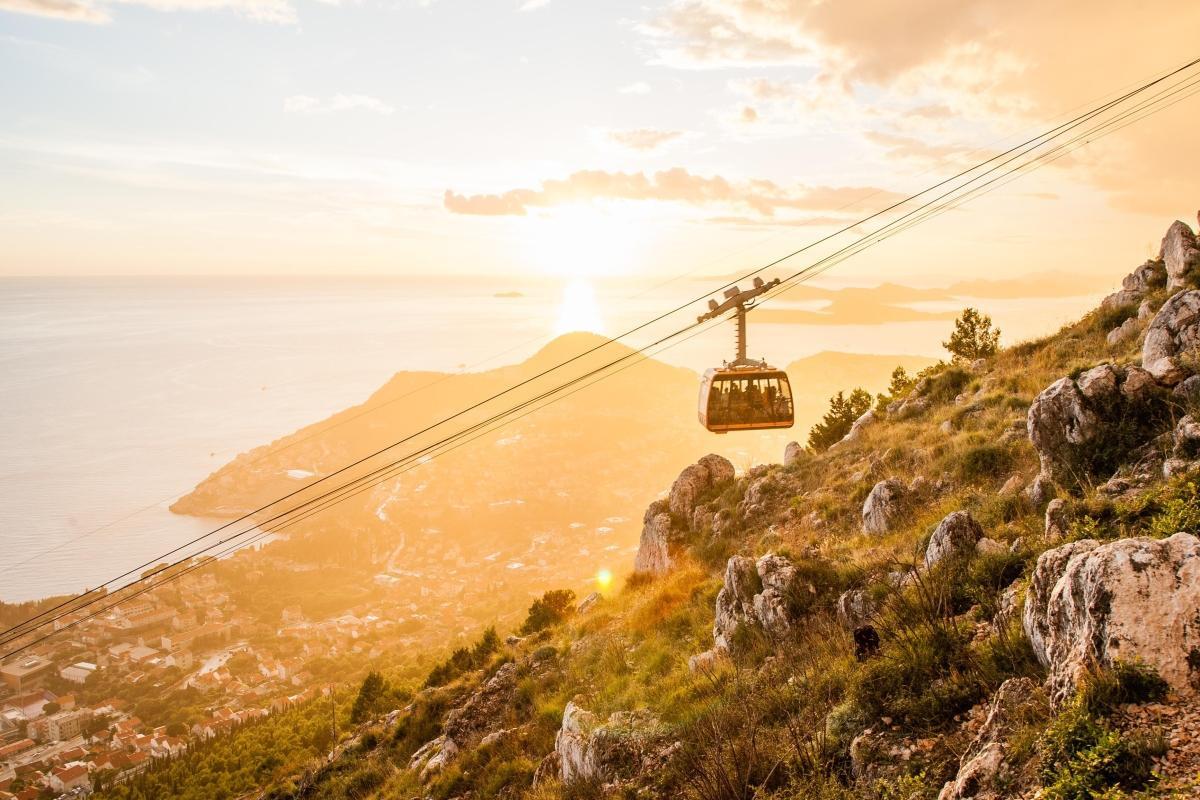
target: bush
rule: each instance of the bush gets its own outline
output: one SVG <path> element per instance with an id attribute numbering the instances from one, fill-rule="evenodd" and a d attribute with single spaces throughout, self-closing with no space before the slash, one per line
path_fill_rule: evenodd
<path id="1" fill-rule="evenodd" d="M 572 590 L 565 589 L 547 591 L 530 606 L 527 616 L 520 629 L 521 635 L 528 635 L 545 629 L 562 621 L 569 615 L 576 596 Z"/>
<path id="2" fill-rule="evenodd" d="M 1153 667 L 1137 662 L 1118 661 L 1111 669 L 1097 671 L 1088 678 L 1080 692 L 1081 704 L 1092 714 L 1108 714 L 1121 704 L 1163 700 L 1170 688 Z"/>
<path id="3" fill-rule="evenodd" d="M 1045 797 L 1057 800 L 1089 800 L 1113 789 L 1135 791 L 1146 786 L 1153 779 L 1153 758 L 1166 750 L 1160 738 L 1141 735 L 1123 735 L 1089 712 L 1080 697 L 1051 722 L 1042 738 L 1040 760 L 1042 780 L 1046 788 Z"/>
<path id="4" fill-rule="evenodd" d="M 459 648 L 452 652 L 450 657 L 437 665 L 432 669 L 425 682 L 427 688 L 445 685 L 464 673 L 482 668 L 487 662 L 489 657 L 499 649 L 500 641 L 494 627 L 488 627 L 471 649 Z"/>
<path id="5" fill-rule="evenodd" d="M 962 453 L 958 460 L 957 468 L 958 476 L 962 481 L 970 483 L 997 479 L 1013 468 L 1013 456 L 1010 450 L 1002 445 L 988 444 L 981 444 L 970 447 Z"/>

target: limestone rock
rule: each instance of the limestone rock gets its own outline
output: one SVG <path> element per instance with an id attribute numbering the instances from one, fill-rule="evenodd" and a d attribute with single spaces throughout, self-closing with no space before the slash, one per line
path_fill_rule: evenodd
<path id="1" fill-rule="evenodd" d="M 1140 322 L 1139 318 L 1135 316 L 1126 320 L 1119 326 L 1111 330 L 1106 337 L 1106 342 L 1110 347 L 1114 347 L 1131 338 L 1136 336 L 1140 328 Z"/>
<path id="2" fill-rule="evenodd" d="M 862 509 L 862 528 L 864 532 L 875 534 L 883 534 L 889 531 L 896 519 L 902 511 L 907 493 L 905 485 L 895 478 L 878 482 L 873 488 L 864 502 Z"/>
<path id="3" fill-rule="evenodd" d="M 555 749 L 559 762 L 561 780 L 566 785 L 577 781 L 617 782 L 631 779 L 642 773 L 648 761 L 659 761 L 663 749 L 664 731 L 656 719 L 647 712 L 617 712 L 602 723 L 592 714 L 571 701 L 564 710 L 562 723 L 556 738 Z"/>
<path id="4" fill-rule="evenodd" d="M 1054 541 L 1063 539 L 1068 531 L 1067 509 L 1065 501 L 1061 499 L 1053 499 L 1047 506 L 1044 519 L 1044 535 L 1049 540 Z"/>
<path id="5" fill-rule="evenodd" d="M 1178 422 L 1173 433 L 1173 445 L 1172 457 L 1185 460 L 1194 460 L 1200 457 L 1200 423 L 1190 414 L 1182 417 Z"/>
<path id="6" fill-rule="evenodd" d="M 1139 661 L 1152 667 L 1175 691 L 1188 692 L 1200 687 L 1200 539 L 1184 532 L 1165 539 L 1133 538 L 1101 544 L 1092 540 L 1073 542 L 1043 553 L 1036 566 L 1025 608 L 1023 625 L 1040 662 L 1049 669 L 1048 687 L 1055 702 L 1069 697 L 1090 665 L 1112 666 L 1118 660 Z"/>
<path id="7" fill-rule="evenodd" d="M 974 553 L 977 543 L 984 535 L 982 528 L 967 511 L 955 511 L 945 517 L 938 525 L 931 537 L 926 550 L 925 559 L 926 567 L 931 567 L 947 558 L 965 557 Z"/>
<path id="8" fill-rule="evenodd" d="M 1142 353 L 1142 367 L 1161 383 L 1174 385 L 1188 376 L 1179 359 L 1182 355 L 1200 345 L 1200 291 L 1192 290 L 1178 293 L 1164 303 L 1147 328 Z"/>
<path id="9" fill-rule="evenodd" d="M 603 599 L 600 593 L 595 591 L 590 593 L 579 602 L 576 609 L 576 613 L 581 615 L 586 614 L 596 607 Z"/>
<path id="10" fill-rule="evenodd" d="M 861 436 L 863 430 L 877 422 L 878 418 L 873 408 L 868 410 L 855 420 L 847 434 L 838 442 L 834 446 L 844 445 L 857 441 Z"/>
<path id="11" fill-rule="evenodd" d="M 797 461 L 804 452 L 804 447 L 797 442 L 793 441 L 787 444 L 785 448 L 783 462 L 785 466 L 789 465 Z"/>
<path id="12" fill-rule="evenodd" d="M 1041 477 L 1064 486 L 1074 486 L 1099 467 L 1112 468 L 1113 464 L 1101 462 L 1125 455 L 1116 448 L 1131 446 L 1129 424 L 1131 420 L 1145 427 L 1155 416 L 1156 403 L 1160 402 L 1158 389 L 1145 371 L 1135 367 L 1126 368 L 1104 363 L 1083 373 L 1075 380 L 1063 377 L 1041 392 L 1031 405 L 1027 417 L 1027 431 L 1041 461 Z"/>
<path id="13" fill-rule="evenodd" d="M 993 556 L 1008 553 L 1010 549 L 1001 542 L 985 536 L 979 539 L 975 544 L 975 554 L 982 556 Z"/>
<path id="14" fill-rule="evenodd" d="M 987 717 L 975 738 L 961 757 L 959 770 L 955 779 L 945 784 L 937 800 L 1000 800 L 1014 796 L 1009 767 L 1006 763 L 1007 747 L 1006 739 L 1020 723 L 1023 709 L 1039 703 L 1036 683 L 1027 678 L 1013 678 L 1005 681 L 997 691 L 991 703 Z"/>
<path id="15" fill-rule="evenodd" d="M 473 738 L 488 730 L 503 717 L 502 712 L 509 705 L 517 684 L 519 668 L 516 662 L 508 662 L 499 667 L 489 679 L 460 706 L 453 709 L 447 714 L 443 727 L 444 734 L 459 747 L 469 744 Z"/>
<path id="16" fill-rule="evenodd" d="M 1006 481 L 999 490 L 1000 496 L 1010 496 L 1017 495 L 1023 487 L 1024 483 L 1022 476 L 1014 472 Z"/>
<path id="17" fill-rule="evenodd" d="M 669 508 L 672 513 L 683 519 L 690 519 L 698 499 L 704 492 L 725 481 L 733 478 L 735 473 L 733 465 L 721 455 L 709 454 L 683 470 L 672 486 L 669 497 Z"/>
<path id="18" fill-rule="evenodd" d="M 875 612 L 875 608 L 868 593 L 863 589 L 854 589 L 841 593 L 836 602 L 836 612 L 839 623 L 848 630 L 852 631 L 870 620 Z"/>
<path id="19" fill-rule="evenodd" d="M 712 675 L 718 672 L 728 661 L 727 655 L 725 651 L 715 647 L 711 649 L 692 656 L 688 660 L 689 673 L 696 675 Z"/>
<path id="20" fill-rule="evenodd" d="M 1178 289 L 1186 285 L 1188 277 L 1200 262 L 1200 247 L 1191 229 L 1186 223 L 1176 220 L 1169 228 L 1162 242 L 1160 256 L 1165 265 L 1168 281 L 1168 289 Z"/>
<path id="21" fill-rule="evenodd" d="M 635 557 L 634 572 L 659 575 L 669 572 L 673 566 L 676 552 L 683 539 L 682 532 L 674 531 L 667 501 L 659 500 L 652 503 L 645 512 L 638 552 Z"/>
<path id="22" fill-rule="evenodd" d="M 713 632 L 716 649 L 728 652 L 732 647 L 735 634 L 741 625 L 755 626 L 772 638 L 787 636 L 798 618 L 792 599 L 797 589 L 797 569 L 786 557 L 768 553 L 756 561 L 746 556 L 732 556 L 727 563 L 723 587 L 717 595 Z"/>
<path id="23" fill-rule="evenodd" d="M 409 762 L 409 769 L 418 773 L 421 780 L 425 782 L 444 769 L 458 755 L 458 747 L 452 739 L 443 735 L 428 742 L 415 752 Z"/>

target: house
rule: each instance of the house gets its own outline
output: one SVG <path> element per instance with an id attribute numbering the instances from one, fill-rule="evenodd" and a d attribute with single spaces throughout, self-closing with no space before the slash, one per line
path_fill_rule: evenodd
<path id="1" fill-rule="evenodd" d="M 77 789 L 91 790 L 91 782 L 87 767 L 82 764 L 77 763 L 69 766 L 60 767 L 51 773 L 48 782 L 51 787 L 60 792 L 65 792 Z"/>
<path id="2" fill-rule="evenodd" d="M 53 693 L 44 689 L 40 689 L 12 697 L 4 701 L 3 709 L 14 712 L 23 720 L 29 720 L 34 719 L 42 715 L 44 705 L 57 699 Z"/>
<path id="3" fill-rule="evenodd" d="M 4 761 L 33 748 L 36 744 L 31 738 L 24 738 L 7 745 L 0 746 L 0 761 Z"/>
<path id="4" fill-rule="evenodd" d="M 39 656 L 28 656 L 0 667 L 0 677 L 7 686 L 18 693 L 39 686 L 42 682 L 54 668 L 53 663 Z"/>

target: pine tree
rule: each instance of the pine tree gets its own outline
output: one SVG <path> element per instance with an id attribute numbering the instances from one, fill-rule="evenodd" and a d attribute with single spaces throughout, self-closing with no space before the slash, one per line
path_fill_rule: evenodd
<path id="1" fill-rule="evenodd" d="M 972 361 L 994 355 L 997 350 L 1000 331 L 992 326 L 992 319 L 968 306 L 955 322 L 955 328 L 950 337 L 943 345 L 954 357 L 955 361 Z"/>
<path id="2" fill-rule="evenodd" d="M 855 421 L 871 407 L 872 399 L 869 393 L 860 388 L 855 388 L 847 398 L 843 392 L 839 392 L 830 399 L 830 408 L 820 423 L 814 425 L 809 434 L 808 445 L 814 451 L 823 451 L 842 439 L 849 431 Z"/>

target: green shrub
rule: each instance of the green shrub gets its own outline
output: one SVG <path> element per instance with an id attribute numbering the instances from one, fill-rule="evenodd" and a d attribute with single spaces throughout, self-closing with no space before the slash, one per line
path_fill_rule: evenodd
<path id="1" fill-rule="evenodd" d="M 995 480 L 1011 470 L 1014 462 L 1012 452 L 1005 446 L 987 443 L 971 446 L 960 455 L 957 465 L 957 471 L 959 479 L 968 483 Z"/>
<path id="2" fill-rule="evenodd" d="M 1118 661 L 1111 669 L 1095 671 L 1084 684 L 1080 692 L 1080 702 L 1090 712 L 1096 714 L 1108 714 L 1121 704 L 1146 702 L 1162 700 L 1167 694 L 1169 687 L 1153 667 L 1139 662 Z"/>
<path id="3" fill-rule="evenodd" d="M 948 402 L 954 400 L 963 390 L 971 380 L 971 373 L 959 367 L 952 366 L 941 370 L 931 376 L 931 382 L 927 396 L 936 402 Z"/>

